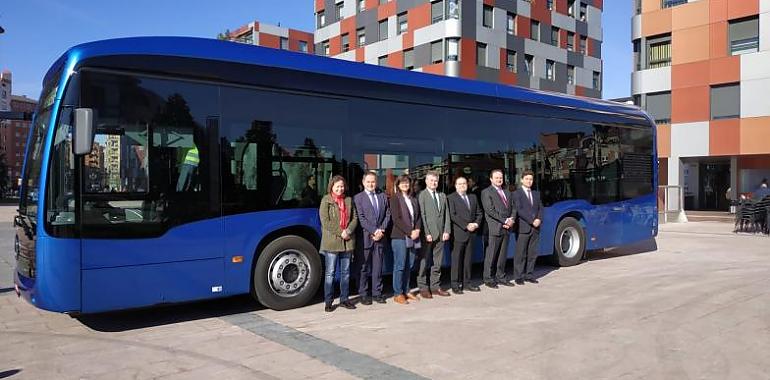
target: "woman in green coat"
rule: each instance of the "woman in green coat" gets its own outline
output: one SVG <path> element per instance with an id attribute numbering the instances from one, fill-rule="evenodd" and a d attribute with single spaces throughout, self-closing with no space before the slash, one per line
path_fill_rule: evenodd
<path id="1" fill-rule="evenodd" d="M 344 178 L 338 175 L 332 178 L 329 184 L 328 192 L 321 201 L 319 212 L 322 229 L 322 235 L 320 251 L 325 257 L 326 264 L 324 289 L 325 311 L 329 312 L 333 311 L 333 286 L 337 262 L 339 261 L 340 273 L 340 305 L 348 309 L 357 308 L 348 299 L 348 288 L 350 273 L 350 263 L 355 247 L 355 232 L 358 222 L 355 207 L 351 198 L 345 195 L 346 185 Z"/>

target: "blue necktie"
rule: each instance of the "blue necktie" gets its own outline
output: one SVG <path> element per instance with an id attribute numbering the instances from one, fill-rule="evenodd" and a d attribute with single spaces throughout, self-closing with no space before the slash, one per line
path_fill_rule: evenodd
<path id="1" fill-rule="evenodd" d="M 380 215 L 379 214 L 378 202 L 377 202 L 375 194 L 372 192 L 370 192 L 369 195 L 373 206 L 375 211 L 376 215 Z"/>

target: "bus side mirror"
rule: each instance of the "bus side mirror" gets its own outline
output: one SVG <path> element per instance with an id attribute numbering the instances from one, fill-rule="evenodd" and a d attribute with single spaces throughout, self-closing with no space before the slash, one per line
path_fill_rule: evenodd
<path id="1" fill-rule="evenodd" d="M 74 120 L 73 149 L 75 155 L 85 155 L 90 153 L 92 149 L 93 139 L 93 109 L 87 108 L 77 108 L 75 111 Z"/>

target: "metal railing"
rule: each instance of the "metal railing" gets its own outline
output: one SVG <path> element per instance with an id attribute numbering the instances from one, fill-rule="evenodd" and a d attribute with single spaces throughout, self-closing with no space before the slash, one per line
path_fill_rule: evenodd
<path id="1" fill-rule="evenodd" d="M 684 192 L 682 186 L 675 186 L 663 185 L 658 187 L 657 199 L 658 205 L 659 223 L 678 222 L 686 222 L 687 220 L 684 211 Z"/>

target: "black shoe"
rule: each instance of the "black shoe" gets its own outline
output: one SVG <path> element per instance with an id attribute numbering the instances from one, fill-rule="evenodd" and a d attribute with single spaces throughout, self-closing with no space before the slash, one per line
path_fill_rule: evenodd
<path id="1" fill-rule="evenodd" d="M 452 287 L 452 291 L 454 294 L 459 295 L 463 294 L 463 290 L 461 288 L 457 287 Z"/>
<path id="2" fill-rule="evenodd" d="M 356 307 L 353 303 L 352 303 L 349 301 L 345 301 L 341 303 L 340 306 L 344 308 L 352 310 L 357 308 Z"/>
<path id="3" fill-rule="evenodd" d="M 488 288 L 497 289 L 498 289 L 498 285 L 494 282 L 485 282 L 485 284 Z"/>
<path id="4" fill-rule="evenodd" d="M 325 312 L 333 312 L 334 310 L 334 308 L 332 304 L 325 304 Z"/>
<path id="5" fill-rule="evenodd" d="M 523 285 L 525 284 L 524 280 L 520 279 L 516 279 L 515 282 L 518 285 Z"/>
<path id="6" fill-rule="evenodd" d="M 366 305 L 372 305 L 372 299 L 369 297 L 362 297 L 361 302 L 361 304 Z"/>
<path id="7" fill-rule="evenodd" d="M 534 284 L 538 284 L 540 282 L 537 279 L 533 278 L 528 278 L 523 281 L 529 282 Z"/>
<path id="8" fill-rule="evenodd" d="M 380 304 L 386 304 L 386 299 L 382 296 L 376 296 L 378 297 L 374 297 L 374 301 Z"/>
<path id="9" fill-rule="evenodd" d="M 479 292 L 480 290 L 481 289 L 477 286 L 473 285 L 469 285 L 467 288 L 468 291 L 475 292 Z"/>
<path id="10" fill-rule="evenodd" d="M 496 282 L 500 285 L 502 285 L 508 287 L 513 287 L 514 285 L 514 284 L 506 280 L 499 280 Z"/>

